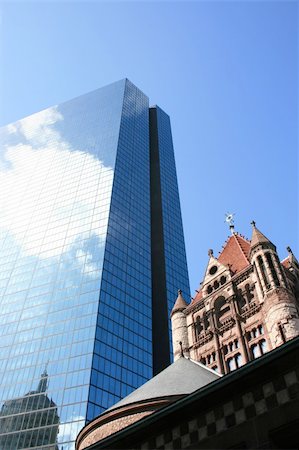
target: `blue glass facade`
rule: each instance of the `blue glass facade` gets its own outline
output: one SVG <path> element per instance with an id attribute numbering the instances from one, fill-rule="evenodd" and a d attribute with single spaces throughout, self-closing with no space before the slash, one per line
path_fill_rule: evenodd
<path id="1" fill-rule="evenodd" d="M 150 179 L 149 112 L 148 98 L 128 80 L 123 80 L 55 107 L 47 109 L 1 129 L 0 184 L 0 450 L 29 448 L 69 450 L 74 448 L 74 439 L 83 425 L 152 376 L 154 353 L 160 351 L 152 345 L 152 316 L 151 221 L 155 220 L 151 211 Z M 189 290 L 182 232 L 170 127 L 165 121 L 166 114 L 159 110 L 161 129 L 161 184 L 165 230 L 165 261 L 169 311 L 179 286 Z"/>

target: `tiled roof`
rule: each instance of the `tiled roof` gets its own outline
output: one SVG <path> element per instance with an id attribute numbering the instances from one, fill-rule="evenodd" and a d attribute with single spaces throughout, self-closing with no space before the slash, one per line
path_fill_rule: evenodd
<path id="1" fill-rule="evenodd" d="M 225 265 L 229 266 L 233 274 L 238 273 L 250 264 L 249 258 L 250 246 L 250 241 L 235 232 L 232 236 L 230 236 L 224 248 L 218 257 L 218 261 Z"/>
<path id="2" fill-rule="evenodd" d="M 201 290 L 197 292 L 191 303 L 193 304 L 199 301 L 203 298 L 203 294 Z"/>
<path id="3" fill-rule="evenodd" d="M 249 257 L 250 247 L 250 241 L 244 237 L 236 233 L 235 233 L 229 237 L 222 251 L 216 259 L 221 263 L 229 267 L 233 275 L 234 275 L 250 265 Z M 198 302 L 204 297 L 201 289 L 196 294 L 191 303 L 193 305 Z"/>
<path id="4" fill-rule="evenodd" d="M 288 269 L 290 265 L 289 264 L 289 259 L 287 256 L 285 259 L 281 261 L 281 263 L 284 267 Z"/>

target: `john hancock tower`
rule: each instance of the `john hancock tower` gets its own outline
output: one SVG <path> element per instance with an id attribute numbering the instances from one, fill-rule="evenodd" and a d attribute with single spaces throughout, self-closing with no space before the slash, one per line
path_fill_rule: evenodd
<path id="1" fill-rule="evenodd" d="M 170 312 L 179 287 L 188 297 L 189 286 L 172 139 L 169 116 L 158 107 L 149 107 L 148 97 L 129 81 L 125 79 L 59 105 L 45 110 L 2 128 L 1 133 L 0 175 L 0 397 L 0 450 L 31 448 L 69 450 L 74 448 L 74 439 L 83 425 L 170 364 L 171 341 L 168 327 Z M 38 387 L 44 379 L 42 395 Z"/>

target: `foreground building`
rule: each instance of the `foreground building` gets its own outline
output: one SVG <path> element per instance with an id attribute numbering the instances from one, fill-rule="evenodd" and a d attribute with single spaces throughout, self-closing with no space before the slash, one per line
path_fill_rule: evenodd
<path id="1" fill-rule="evenodd" d="M 288 257 L 280 262 L 274 245 L 253 224 L 253 229 L 251 242 L 237 233 L 231 225 L 232 234 L 217 259 L 209 250 L 209 261 L 201 287 L 191 304 L 187 305 L 180 290 L 171 314 L 175 362 L 158 375 L 95 419 L 80 431 L 76 443 L 77 450 L 122 449 L 282 449 L 299 449 L 299 335 L 298 303 L 299 297 L 299 265 L 290 248 Z"/>
<path id="2" fill-rule="evenodd" d="M 299 336 L 274 350 L 236 370 L 218 379 L 210 379 L 208 383 L 188 394 L 181 395 L 179 399 L 173 400 L 173 391 L 165 386 L 163 393 L 166 400 L 163 407 L 158 408 L 157 389 L 153 380 L 152 392 L 147 389 L 147 403 L 143 397 L 143 411 L 140 398 L 138 404 L 130 403 L 130 396 L 125 400 L 123 405 L 117 405 L 92 422 L 81 431 L 77 439 L 76 450 L 125 449 L 209 449 L 213 450 L 218 449 L 280 449 L 297 450 L 299 441 Z M 185 369 L 180 379 L 186 378 L 186 392 L 190 386 L 188 372 L 193 362 L 182 356 L 173 363 L 174 372 L 180 372 L 180 366 Z M 134 408 L 138 411 L 134 415 Z"/>
<path id="3" fill-rule="evenodd" d="M 123 80 L 91 93 L 33 115 L 1 129 L 0 182 L 0 386 L 0 450 L 29 448 L 69 450 L 74 448 L 74 439 L 82 426 L 170 364 L 171 339 L 169 333 L 169 316 L 176 291 L 181 285 L 185 296 L 190 295 L 172 141 L 169 117 L 158 107 L 149 108 L 148 98 L 128 80 Z M 36 388 L 46 365 L 47 369 L 47 382 L 42 395 Z M 38 398 L 51 399 L 40 409 Z M 44 410 L 49 420 L 40 420 Z M 13 405 L 22 405 L 20 410 Z"/>
<path id="4" fill-rule="evenodd" d="M 289 247 L 289 256 L 280 262 L 275 245 L 252 223 L 252 237 L 250 241 L 236 232 L 231 225 L 232 233 L 219 256 L 215 257 L 212 250 L 209 250 L 209 259 L 203 281 L 192 302 L 188 306 L 180 292 L 172 312 L 172 323 L 174 350 L 174 359 L 179 358 L 182 344 L 184 354 L 223 374 L 228 373 L 299 335 L 299 264 Z"/>

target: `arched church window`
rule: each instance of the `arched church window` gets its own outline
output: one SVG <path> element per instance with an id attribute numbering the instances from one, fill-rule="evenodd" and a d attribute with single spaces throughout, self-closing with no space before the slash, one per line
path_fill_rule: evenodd
<path id="1" fill-rule="evenodd" d="M 262 257 L 259 255 L 257 258 L 259 265 L 262 276 L 265 284 L 268 289 L 270 286 L 270 285 L 267 274 L 265 268 L 264 262 Z"/>
<path id="2" fill-rule="evenodd" d="M 200 334 L 203 329 L 202 322 L 200 316 L 198 316 L 196 317 L 195 326 L 195 330 L 196 338 L 198 338 Z"/>
<path id="3" fill-rule="evenodd" d="M 245 286 L 245 295 L 248 305 L 254 297 L 254 296 L 251 291 L 250 286 L 248 283 Z"/>
<path id="4" fill-rule="evenodd" d="M 244 295 L 242 291 L 242 289 L 238 289 L 238 293 L 237 300 L 238 304 L 239 312 L 242 313 L 242 309 L 246 304 L 245 296 Z"/>
<path id="5" fill-rule="evenodd" d="M 217 327 L 221 327 L 222 323 L 222 320 L 223 316 L 230 312 L 230 307 L 227 302 L 224 296 L 221 296 L 216 299 L 214 304 Z"/>
<path id="6" fill-rule="evenodd" d="M 210 326 L 210 322 L 209 317 L 207 313 L 204 313 L 202 320 L 203 321 L 203 325 L 206 331 Z"/>
<path id="7" fill-rule="evenodd" d="M 221 276 L 220 280 L 220 284 L 223 285 L 226 283 L 226 277 L 225 276 Z"/>
<path id="8" fill-rule="evenodd" d="M 260 355 L 261 357 L 260 348 L 258 344 L 255 344 L 251 346 L 251 350 L 252 356 L 254 359 L 258 358 Z"/>
<path id="9" fill-rule="evenodd" d="M 213 289 L 211 285 L 210 284 L 207 288 L 208 295 L 209 294 L 213 291 Z"/>
<path id="10" fill-rule="evenodd" d="M 219 287 L 219 282 L 216 280 L 214 283 L 214 289 L 218 289 Z"/>
<path id="11" fill-rule="evenodd" d="M 274 283 L 276 286 L 280 286 L 280 283 L 274 266 L 271 255 L 268 251 L 266 254 L 266 258 L 269 265 L 270 270 L 274 281 Z"/>
<path id="12" fill-rule="evenodd" d="M 236 369 L 236 366 L 234 358 L 230 358 L 227 360 L 227 364 L 229 372 L 230 372 Z"/>
<path id="13" fill-rule="evenodd" d="M 261 355 L 265 354 L 267 351 L 267 344 L 265 339 L 261 340 L 259 343 L 260 351 Z"/>
<path id="14" fill-rule="evenodd" d="M 235 356 L 235 360 L 236 366 L 237 368 L 241 367 L 243 363 L 241 354 L 239 353 L 238 352 Z"/>
<path id="15" fill-rule="evenodd" d="M 274 255 L 275 262 L 276 261 L 277 265 L 280 269 L 280 272 L 282 276 L 284 282 L 286 286 L 288 285 L 287 281 L 283 267 L 282 267 L 278 257 L 276 253 Z M 296 265 L 298 264 L 296 263 L 295 263 Z"/>

